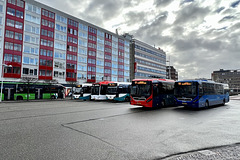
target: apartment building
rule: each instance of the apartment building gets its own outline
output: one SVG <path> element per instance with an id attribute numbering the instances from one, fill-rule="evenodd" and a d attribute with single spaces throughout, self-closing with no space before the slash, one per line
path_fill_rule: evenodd
<path id="1" fill-rule="evenodd" d="M 94 25 L 53 8 L 32 0 L 0 0 L 0 59 L 2 63 L 1 67 L 2 75 L 4 81 L 21 81 L 21 78 L 28 76 L 36 78 L 40 81 L 55 80 L 62 84 L 66 84 L 69 82 L 76 82 L 80 83 L 91 82 L 91 83 L 106 80 L 125 82 L 130 81 L 130 39 L 120 35 L 116 34 Z M 161 60 L 165 58 L 162 56 Z"/>

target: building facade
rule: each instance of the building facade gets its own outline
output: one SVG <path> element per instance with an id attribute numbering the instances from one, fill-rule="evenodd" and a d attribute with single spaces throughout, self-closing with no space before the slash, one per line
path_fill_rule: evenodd
<path id="1" fill-rule="evenodd" d="M 121 81 L 130 81 L 130 40 L 122 36 L 113 33 L 65 13 L 40 3 L 33 0 L 0 0 L 0 52 L 1 50 L 0 58 L 2 64 L 7 66 L 1 65 L 2 76 L 4 81 L 21 81 L 21 78 L 28 76 L 37 78 L 40 81 L 51 80 L 55 80 L 62 84 L 70 82 L 77 82 L 81 83 L 90 82 L 96 82 L 104 80 Z"/>
<path id="2" fill-rule="evenodd" d="M 172 66 L 167 66 L 166 69 L 166 78 L 169 79 L 173 79 L 171 80 L 177 81 L 178 79 L 178 73 L 174 67 Z"/>
<path id="3" fill-rule="evenodd" d="M 134 39 L 133 38 L 131 45 L 131 52 L 134 54 L 131 54 L 131 64 L 135 64 L 131 66 L 131 72 L 130 79 L 138 79 L 157 78 L 161 78 L 165 79 L 166 77 L 166 53 L 162 50 L 160 48 L 158 49 L 138 40 Z"/>
<path id="4" fill-rule="evenodd" d="M 212 76 L 212 80 L 217 82 L 229 84 L 229 88 L 233 88 L 236 89 L 240 88 L 240 70 L 227 70 L 221 69 L 218 71 L 213 71 Z"/>

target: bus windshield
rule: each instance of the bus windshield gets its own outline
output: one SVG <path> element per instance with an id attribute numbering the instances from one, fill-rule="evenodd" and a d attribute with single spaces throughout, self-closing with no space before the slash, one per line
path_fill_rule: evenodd
<path id="1" fill-rule="evenodd" d="M 92 89 L 91 94 L 94 95 L 99 95 L 99 86 L 93 86 Z"/>
<path id="2" fill-rule="evenodd" d="M 195 82 L 178 82 L 175 84 L 175 88 L 174 93 L 175 97 L 181 97 L 192 98 L 197 96 L 197 83 Z"/>
<path id="3" fill-rule="evenodd" d="M 107 94 L 111 94 L 109 95 L 113 94 L 117 94 L 117 87 L 108 87 L 107 90 Z"/>
<path id="4" fill-rule="evenodd" d="M 131 89 L 131 96 L 136 97 L 143 97 L 147 98 L 151 96 L 151 87 L 150 82 L 146 82 L 142 84 L 136 82 L 136 81 L 134 82 L 133 83 Z"/>
<path id="5" fill-rule="evenodd" d="M 89 86 L 85 86 L 87 87 L 82 87 L 82 88 L 81 92 L 84 93 L 91 93 L 91 87 Z"/>

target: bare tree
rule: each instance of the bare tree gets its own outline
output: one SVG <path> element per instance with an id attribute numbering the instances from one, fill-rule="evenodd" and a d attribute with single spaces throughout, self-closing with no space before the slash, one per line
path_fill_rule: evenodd
<path id="1" fill-rule="evenodd" d="M 39 80 L 38 79 L 34 77 L 29 76 L 25 76 L 21 78 L 24 84 L 25 83 L 27 86 L 27 101 L 29 101 L 29 94 L 30 84 L 35 83 Z"/>

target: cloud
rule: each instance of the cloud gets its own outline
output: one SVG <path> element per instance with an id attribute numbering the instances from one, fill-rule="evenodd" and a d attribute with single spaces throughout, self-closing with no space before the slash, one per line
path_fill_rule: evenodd
<path id="1" fill-rule="evenodd" d="M 170 2 L 171 4 L 173 0 L 154 0 L 154 5 L 157 7 L 164 7 L 170 4 Z"/>
<path id="2" fill-rule="evenodd" d="M 235 8 L 239 5 L 240 1 L 240 0 L 236 1 L 232 3 L 231 2 L 231 7 L 234 8 Z"/>
<path id="3" fill-rule="evenodd" d="M 230 20 L 235 19 L 235 16 L 226 16 L 222 18 L 219 22 L 219 23 Z"/>
<path id="4" fill-rule="evenodd" d="M 176 19 L 174 23 L 174 25 L 179 25 L 187 23 L 190 23 L 196 26 L 197 25 L 203 22 L 204 18 L 208 15 L 210 11 L 207 7 L 205 8 L 203 8 L 196 5 L 198 4 L 193 4 L 185 6 L 175 14 L 177 14 L 177 15 Z"/>
<path id="5" fill-rule="evenodd" d="M 225 7 L 222 7 L 218 8 L 215 12 L 219 13 L 225 9 Z"/>

